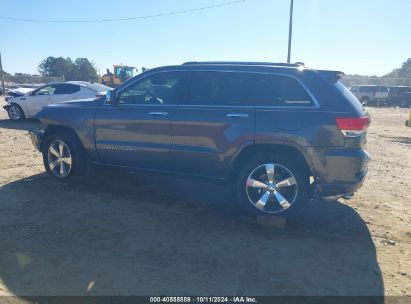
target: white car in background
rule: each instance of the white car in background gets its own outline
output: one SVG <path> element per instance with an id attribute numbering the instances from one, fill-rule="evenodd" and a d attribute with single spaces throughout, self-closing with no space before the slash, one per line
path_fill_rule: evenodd
<path id="1" fill-rule="evenodd" d="M 19 87 L 18 88 L 10 89 L 6 89 L 6 94 L 5 101 L 6 101 L 11 98 L 16 97 L 20 97 L 34 90 L 35 90 L 35 88 L 31 88 Z"/>
<path id="2" fill-rule="evenodd" d="M 79 81 L 69 81 L 67 82 L 59 82 L 47 84 L 38 88 L 19 97 L 14 97 L 7 100 L 7 105 L 3 107 L 8 113 L 10 119 L 17 121 L 32 117 L 38 113 L 42 108 L 50 104 L 67 101 L 81 99 L 96 98 L 104 96 L 107 91 L 112 89 L 102 84 Z"/>

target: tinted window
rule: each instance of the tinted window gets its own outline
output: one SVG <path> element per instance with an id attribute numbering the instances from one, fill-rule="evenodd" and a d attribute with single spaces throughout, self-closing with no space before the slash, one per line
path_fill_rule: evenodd
<path id="1" fill-rule="evenodd" d="M 201 105 L 242 105 L 253 104 L 249 101 L 250 79 L 249 74 L 243 73 L 220 72 L 193 72 L 191 88 L 190 104 Z"/>
<path id="2" fill-rule="evenodd" d="M 365 87 L 360 87 L 360 92 L 368 92 L 368 93 L 372 92 L 376 92 L 378 91 L 378 87 L 374 86 L 363 86 Z"/>
<path id="3" fill-rule="evenodd" d="M 119 92 L 118 99 L 119 104 L 177 104 L 181 102 L 185 95 L 185 72 L 161 72 L 148 76 L 141 80 L 139 80 Z"/>
<path id="4" fill-rule="evenodd" d="M 215 72 L 193 72 L 190 103 L 198 105 L 228 105 L 232 106 L 245 105 L 272 106 L 305 106 L 313 105 L 313 101 L 307 92 L 299 82 L 291 77 L 278 75 L 251 73 Z"/>
<path id="5" fill-rule="evenodd" d="M 358 111 L 362 113 L 364 111 L 363 107 L 361 103 L 350 90 L 349 90 L 339 81 L 335 83 L 335 87 L 341 92 L 348 102 L 350 102 L 357 110 Z"/>
<path id="6" fill-rule="evenodd" d="M 264 106 L 308 106 L 313 105 L 313 100 L 301 84 L 296 79 L 287 76 L 264 74 L 255 74 L 251 83 L 250 93 L 255 105 Z"/>
<path id="7" fill-rule="evenodd" d="M 34 91 L 33 94 L 34 95 L 40 96 L 41 95 L 53 95 L 56 89 L 56 86 L 54 85 L 48 85 L 43 87 L 42 87 Z"/>
<path id="8" fill-rule="evenodd" d="M 409 87 L 400 87 L 402 88 L 398 88 L 398 91 L 403 93 L 406 92 L 411 92 L 411 88 Z"/>
<path id="9" fill-rule="evenodd" d="M 58 95 L 65 94 L 73 94 L 80 91 L 81 90 L 80 86 L 72 84 L 59 84 L 54 86 L 56 87 L 54 94 Z"/>

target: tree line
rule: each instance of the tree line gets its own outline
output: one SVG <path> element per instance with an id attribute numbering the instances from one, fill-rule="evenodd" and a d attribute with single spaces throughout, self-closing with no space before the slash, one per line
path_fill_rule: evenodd
<path id="1" fill-rule="evenodd" d="M 346 75 L 342 78 L 342 82 L 347 86 L 362 85 L 372 85 L 395 86 L 411 86 L 411 58 L 408 58 L 402 65 L 400 68 L 395 69 L 391 72 L 381 77 L 377 76 L 352 75 Z"/>
<path id="2" fill-rule="evenodd" d="M 64 79 L 68 81 L 72 80 L 85 81 L 96 81 L 98 77 L 98 73 L 93 63 L 86 58 L 78 58 L 73 61 L 69 57 L 65 58 L 61 57 L 54 57 L 50 56 L 44 60 L 38 65 L 38 70 L 42 76 L 47 77 L 64 77 Z"/>
<path id="3" fill-rule="evenodd" d="M 67 58 L 50 56 L 40 62 L 38 69 L 42 77 L 58 77 L 62 79 L 63 75 L 65 80 L 94 81 L 98 80 L 98 73 L 93 63 L 86 58 L 78 58 L 73 61 L 68 56 Z M 342 78 L 342 82 L 347 86 L 362 85 L 376 85 L 395 86 L 402 85 L 411 86 L 411 58 L 408 58 L 402 65 L 402 66 L 383 76 L 346 75 Z M 18 76 L 31 76 L 26 74 L 16 73 L 14 77 L 4 71 L 6 79 L 13 79 Z M 18 83 L 20 81 L 13 80 Z"/>

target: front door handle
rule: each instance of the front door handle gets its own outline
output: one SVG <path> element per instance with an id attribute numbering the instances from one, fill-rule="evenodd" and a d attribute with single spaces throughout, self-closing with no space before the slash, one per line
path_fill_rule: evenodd
<path id="1" fill-rule="evenodd" d="M 151 115 L 156 116 L 167 116 L 168 114 L 168 112 L 150 112 L 147 114 Z"/>
<path id="2" fill-rule="evenodd" d="M 238 118 L 248 118 L 249 116 L 249 114 L 243 113 L 230 113 L 226 115 L 227 117 Z"/>

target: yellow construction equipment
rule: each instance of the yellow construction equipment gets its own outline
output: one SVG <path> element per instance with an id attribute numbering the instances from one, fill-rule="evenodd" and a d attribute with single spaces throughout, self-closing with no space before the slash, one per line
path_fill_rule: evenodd
<path id="1" fill-rule="evenodd" d="M 129 66 L 119 65 L 113 65 L 113 73 L 108 69 L 107 68 L 107 73 L 100 77 L 98 82 L 105 85 L 112 87 L 116 87 L 124 82 L 129 79 L 135 76 L 135 72 L 137 72 L 137 68 Z"/>

